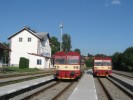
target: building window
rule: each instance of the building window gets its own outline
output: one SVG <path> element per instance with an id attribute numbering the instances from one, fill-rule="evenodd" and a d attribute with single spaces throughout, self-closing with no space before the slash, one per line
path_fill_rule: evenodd
<path id="1" fill-rule="evenodd" d="M 37 59 L 37 65 L 41 65 L 42 64 L 42 60 L 41 59 Z"/>
<path id="2" fill-rule="evenodd" d="M 20 37 L 19 40 L 19 42 L 22 42 L 22 37 Z"/>
<path id="3" fill-rule="evenodd" d="M 28 42 L 31 42 L 31 38 L 28 38 Z"/>

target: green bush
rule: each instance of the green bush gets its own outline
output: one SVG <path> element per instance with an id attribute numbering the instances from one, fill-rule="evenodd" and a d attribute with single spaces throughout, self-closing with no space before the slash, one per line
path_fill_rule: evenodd
<path id="1" fill-rule="evenodd" d="M 29 59 L 22 57 L 21 56 L 19 63 L 19 68 L 22 69 L 29 68 Z"/>
<path id="2" fill-rule="evenodd" d="M 93 58 L 91 56 L 86 62 L 85 60 L 86 66 L 87 67 L 93 67 Z"/>

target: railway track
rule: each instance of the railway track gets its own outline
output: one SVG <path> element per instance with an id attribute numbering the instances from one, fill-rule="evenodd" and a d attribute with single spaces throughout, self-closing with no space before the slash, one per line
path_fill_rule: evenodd
<path id="1" fill-rule="evenodd" d="M 19 100 L 24 99 L 38 92 L 39 91 L 40 91 L 48 86 L 52 84 L 56 84 L 55 83 L 54 79 L 44 82 L 41 83 L 30 87 L 19 90 L 18 91 L 7 94 L 0 97 L 0 100 L 10 100 L 8 99 L 15 100 Z"/>
<path id="2" fill-rule="evenodd" d="M 133 75 L 128 75 L 123 73 L 115 72 L 113 70 L 113 73 L 124 77 L 129 79 L 133 80 Z"/>
<path id="3" fill-rule="evenodd" d="M 26 99 L 31 100 L 57 100 L 70 88 L 73 84 L 73 82 L 68 82 L 70 83 L 66 82 L 58 82 L 54 84 L 55 85 L 50 86 L 45 89 L 42 90 L 37 93 L 36 93 L 31 96 L 24 99 L 25 100 L 25 99 L 28 100 Z"/>
<path id="4" fill-rule="evenodd" d="M 65 87 L 65 88 L 56 95 L 52 100 L 58 100 L 58 98 L 60 98 L 63 94 L 63 93 L 69 89 L 73 84 L 73 82 L 69 84 Z"/>
<path id="5" fill-rule="evenodd" d="M 0 79 L 7 78 L 17 77 L 22 76 L 34 75 L 41 74 L 45 74 L 43 73 L 49 74 L 51 72 L 29 72 L 25 73 L 21 73 L 9 74 L 0 74 Z"/>
<path id="6" fill-rule="evenodd" d="M 51 80 L 46 82 L 30 87 L 25 89 L 23 89 L 19 91 L 8 94 L 0 97 L 0 100 L 10 100 L 8 99 L 15 100 L 56 100 L 62 96 L 65 92 L 66 91 L 73 85 L 73 82 L 56 82 L 55 80 Z"/>
<path id="7" fill-rule="evenodd" d="M 43 77 L 50 75 L 52 74 L 48 73 L 45 73 L 47 74 L 42 73 L 44 74 L 31 75 L 21 76 L 17 76 L 17 78 L 15 74 L 14 78 L 12 75 L 12 77 L 8 77 L 0 79 L 0 87 L 3 86 L 12 84 L 16 83 L 30 80 Z"/>
<path id="8" fill-rule="evenodd" d="M 133 96 L 128 93 L 128 92 L 124 90 L 119 86 L 112 81 L 107 77 L 108 78 L 103 77 L 102 78 L 98 78 L 98 79 L 100 83 L 108 98 L 108 100 L 132 100 Z"/>

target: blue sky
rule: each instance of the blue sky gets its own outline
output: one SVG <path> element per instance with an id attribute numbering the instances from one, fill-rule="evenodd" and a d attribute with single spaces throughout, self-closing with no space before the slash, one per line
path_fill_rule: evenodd
<path id="1" fill-rule="evenodd" d="M 82 54 L 86 55 L 89 53 L 94 55 L 99 53 L 102 54 L 111 55 L 115 53 L 116 52 L 122 52 L 127 48 L 131 46 L 133 46 L 133 0 L 0 0 L 0 41 L 3 42 L 8 42 L 7 38 L 14 34 L 23 28 L 24 26 L 28 26 L 35 30 L 39 32 L 49 32 L 50 36 L 56 36 L 59 40 L 60 42 L 60 30 L 59 25 L 62 20 L 64 25 L 63 32 L 63 33 L 67 33 L 70 34 L 72 42 L 72 50 L 78 48 L 80 49 Z"/>

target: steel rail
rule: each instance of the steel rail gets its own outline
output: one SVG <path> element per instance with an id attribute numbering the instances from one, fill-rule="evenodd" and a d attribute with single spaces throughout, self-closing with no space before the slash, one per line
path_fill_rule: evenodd
<path id="1" fill-rule="evenodd" d="M 34 75 L 46 73 L 46 74 L 50 74 L 50 72 L 33 72 L 29 73 L 22 73 L 10 74 L 6 74 L 0 75 L 0 79 L 7 78 L 17 77 L 22 76 Z"/>
<path id="2" fill-rule="evenodd" d="M 123 76 L 132 80 L 133 80 L 133 76 L 126 75 L 121 73 L 116 72 L 112 72 L 115 74 L 119 74 L 117 75 Z"/>
<path id="3" fill-rule="evenodd" d="M 27 97 L 27 95 L 23 96 L 22 97 L 21 95 L 22 95 L 27 92 L 29 92 L 38 88 L 45 85 L 46 84 L 50 83 L 54 81 L 54 79 L 50 80 L 49 80 L 45 82 L 32 86 L 18 91 L 4 95 L 0 97 L 0 100 L 6 100 L 18 98 L 22 100 L 22 99 L 26 98 L 31 95 L 33 95 L 29 93 Z M 20 96 L 21 96 L 20 98 L 19 96 Z M 34 94 L 35 94 L 35 93 L 34 92 Z"/>
<path id="4" fill-rule="evenodd" d="M 32 79 L 40 78 L 40 77 L 45 77 L 51 75 L 51 74 L 41 74 L 39 75 L 39 74 L 31 76 L 26 75 L 27 77 L 24 78 L 21 78 L 21 76 L 18 76 L 18 78 L 17 79 L 11 79 L 11 80 L 3 81 L 3 82 L 0 82 L 0 88 L 1 86 L 10 85 L 10 84 L 19 83 L 19 82 L 27 81 L 27 80 L 32 80 Z M 20 77 L 20 78 L 19 78 Z"/>
<path id="5" fill-rule="evenodd" d="M 107 79 L 120 89 L 122 91 L 132 99 L 133 97 L 133 93 L 129 91 L 126 89 L 124 88 L 126 87 L 124 87 L 120 84 L 109 77 L 107 77 Z"/>
<path id="6" fill-rule="evenodd" d="M 61 82 L 57 82 L 49 86 L 38 91 L 22 99 L 23 100 L 27 100 L 33 98 L 43 92 L 59 84 Z"/>
<path id="7" fill-rule="evenodd" d="M 109 100 L 114 100 L 110 93 L 107 89 L 102 82 L 100 78 L 98 78 L 98 80 L 100 84 L 105 92 L 105 93 L 107 96 Z"/>
<path id="8" fill-rule="evenodd" d="M 62 96 L 73 84 L 73 82 L 71 83 L 61 91 L 51 100 L 58 100 L 58 98 Z"/>

